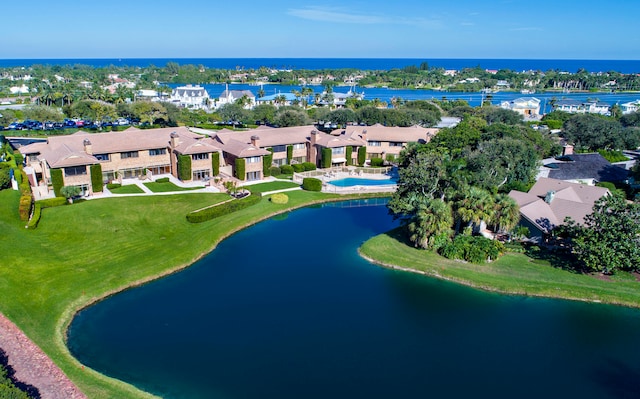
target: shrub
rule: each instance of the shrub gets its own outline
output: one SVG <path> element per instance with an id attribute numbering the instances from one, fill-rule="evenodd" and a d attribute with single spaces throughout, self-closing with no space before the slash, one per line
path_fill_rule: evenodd
<path id="1" fill-rule="evenodd" d="M 252 194 L 246 197 L 228 202 L 202 210 L 189 213 L 186 217 L 188 222 L 195 223 L 200 223 L 243 209 L 256 204 L 261 201 L 261 196 L 258 194 Z"/>
<path id="2" fill-rule="evenodd" d="M 166 183 L 170 182 L 170 181 L 169 177 L 161 177 L 163 178 L 159 178 L 154 181 L 157 183 Z"/>
<path id="3" fill-rule="evenodd" d="M 385 158 L 386 161 L 390 163 L 395 162 L 396 158 L 397 157 L 393 154 L 387 154 Z"/>
<path id="4" fill-rule="evenodd" d="M 289 174 L 293 174 L 294 171 L 292 166 L 290 165 L 283 165 L 279 168 L 281 169 L 281 173 L 284 174 L 288 175 Z"/>
<path id="5" fill-rule="evenodd" d="M 627 161 L 629 160 L 629 158 L 625 156 L 622 152 L 623 151 L 611 150 L 598 150 L 597 152 L 608 161 L 611 163 Z"/>
<path id="6" fill-rule="evenodd" d="M 112 190 L 112 189 L 116 189 L 121 187 L 121 184 L 117 183 L 108 183 L 107 185 L 107 189 Z"/>
<path id="7" fill-rule="evenodd" d="M 347 166 L 352 165 L 352 157 L 353 147 L 351 146 L 347 146 L 345 151 L 346 163 Z"/>
<path id="8" fill-rule="evenodd" d="M 289 198 L 286 194 L 282 193 L 278 193 L 271 195 L 270 200 L 272 203 L 277 204 L 284 204 L 288 203 Z"/>
<path id="9" fill-rule="evenodd" d="M 271 166 L 269 170 L 271 176 L 277 176 L 281 174 L 281 168 L 276 166 Z"/>
<path id="10" fill-rule="evenodd" d="M 267 155 L 264 155 L 262 160 L 263 162 L 263 174 L 265 177 L 270 176 L 270 168 L 272 164 L 273 159 L 273 155 L 271 152 Z"/>
<path id="11" fill-rule="evenodd" d="M 24 221 L 28 220 L 31 214 L 31 211 L 33 202 L 33 198 L 30 194 L 28 195 L 23 195 L 20 197 L 19 204 L 19 212 L 20 220 Z"/>
<path id="12" fill-rule="evenodd" d="M 103 182 L 102 169 L 100 164 L 95 164 L 90 166 L 91 182 L 93 192 L 103 192 Z"/>
<path id="13" fill-rule="evenodd" d="M 331 148 L 322 148 L 321 155 L 321 164 L 322 168 L 330 168 L 332 163 L 332 152 Z"/>
<path id="14" fill-rule="evenodd" d="M 312 171 L 317 169 L 315 164 L 311 162 L 305 162 L 301 164 L 303 165 L 304 171 Z"/>
<path id="15" fill-rule="evenodd" d="M 14 158 L 17 165 L 19 166 L 23 165 L 24 157 L 20 152 L 15 152 L 14 154 Z"/>
<path id="16" fill-rule="evenodd" d="M 358 165 L 361 166 L 363 166 L 366 160 L 366 147 L 364 146 L 360 146 L 362 147 L 358 147 L 357 156 Z"/>
<path id="17" fill-rule="evenodd" d="M 473 263 L 483 263 L 489 260 L 496 260 L 504 251 L 504 245 L 498 241 L 479 236 L 461 235 L 457 235 L 453 241 L 444 245 L 440 250 L 440 254 L 445 257 L 451 259 L 458 259 L 467 261 Z"/>
<path id="18" fill-rule="evenodd" d="M 213 176 L 218 176 L 220 172 L 220 153 L 218 152 L 213 152 L 212 155 L 212 166 Z"/>
<path id="19" fill-rule="evenodd" d="M 303 165 L 301 164 L 293 164 L 292 167 L 294 172 L 296 173 L 300 173 L 305 171 L 305 169 Z"/>
<path id="20" fill-rule="evenodd" d="M 191 180 L 192 176 L 191 156 L 187 155 L 178 155 L 178 178 L 183 181 Z"/>
<path id="21" fill-rule="evenodd" d="M 374 157 L 370 159 L 370 165 L 373 167 L 380 167 L 384 165 L 384 161 L 382 158 Z"/>
<path id="22" fill-rule="evenodd" d="M 40 200 L 36 202 L 42 209 L 60 206 L 68 204 L 68 203 L 64 197 L 54 197 L 56 198 L 52 198 Z"/>
<path id="23" fill-rule="evenodd" d="M 36 203 L 33 209 L 33 213 L 26 227 L 32 229 L 36 228 L 40 220 L 41 216 L 41 210 L 42 208 L 40 203 Z"/>
<path id="24" fill-rule="evenodd" d="M 13 167 L 14 177 L 19 186 L 22 182 L 22 175 L 19 170 L 20 169 L 14 168 Z"/>
<path id="25" fill-rule="evenodd" d="M 244 181 L 246 177 L 246 168 L 245 170 L 246 164 L 246 160 L 243 158 L 237 158 L 235 161 L 235 177 L 242 181 Z"/>
<path id="26" fill-rule="evenodd" d="M 50 170 L 51 176 L 52 185 L 53 185 L 54 194 L 57 198 L 62 196 L 60 191 L 64 185 L 63 180 L 62 170 L 58 168 L 59 169 L 52 169 Z"/>
<path id="27" fill-rule="evenodd" d="M 291 145 L 287 145 L 286 149 L 287 155 L 287 164 L 291 164 L 291 163 L 293 156 L 293 146 Z"/>
<path id="28" fill-rule="evenodd" d="M 303 180 L 302 187 L 304 190 L 311 191 L 318 191 L 318 192 L 322 190 L 322 182 L 320 179 L 314 178 L 304 178 Z"/>

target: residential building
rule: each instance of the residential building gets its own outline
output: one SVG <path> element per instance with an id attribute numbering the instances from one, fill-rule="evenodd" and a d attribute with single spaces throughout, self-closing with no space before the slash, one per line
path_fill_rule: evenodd
<path id="1" fill-rule="evenodd" d="M 284 106 L 289 106 L 293 104 L 297 99 L 295 95 L 291 93 L 279 93 L 260 97 L 255 100 L 256 104 L 269 104 L 273 105 L 277 107 Z"/>
<path id="2" fill-rule="evenodd" d="M 592 113 L 604 115 L 609 114 L 611 105 L 608 103 L 597 101 L 585 101 L 569 99 L 562 99 L 557 101 L 554 105 L 554 110 L 562 111 L 570 113 Z"/>
<path id="3" fill-rule="evenodd" d="M 508 194 L 520 205 L 521 225 L 528 228 L 532 239 L 541 240 L 556 227 L 565 224 L 565 218 L 569 217 L 580 224 L 584 223 L 584 217 L 591 213 L 595 202 L 602 197 L 611 193 L 605 188 L 547 178 L 540 178 L 527 193 L 513 190 Z"/>
<path id="4" fill-rule="evenodd" d="M 640 99 L 638 100 L 637 100 L 621 104 L 620 105 L 621 110 L 623 114 L 627 114 L 631 113 L 636 112 L 640 109 Z"/>
<path id="5" fill-rule="evenodd" d="M 188 85 L 174 88 L 170 96 L 169 101 L 177 105 L 178 106 L 193 109 L 207 109 L 211 100 L 207 91 L 202 86 L 188 84 Z"/>
<path id="6" fill-rule="evenodd" d="M 221 93 L 216 102 L 215 106 L 218 108 L 226 104 L 232 104 L 241 98 L 246 97 L 246 102 L 244 105 L 244 109 L 249 109 L 253 108 L 256 104 L 256 98 L 254 94 L 249 90 L 229 90 L 227 85 L 225 90 Z"/>
<path id="7" fill-rule="evenodd" d="M 622 167 L 612 164 L 598 153 L 574 154 L 571 145 L 565 146 L 564 155 L 559 157 L 543 160 L 543 166 L 540 167 L 538 177 L 542 177 L 590 185 L 605 181 L 612 182 L 622 182 L 626 181 L 629 175 L 629 171 Z"/>
<path id="8" fill-rule="evenodd" d="M 530 119 L 536 119 L 540 117 L 540 99 L 533 97 L 521 97 L 515 99 L 511 101 L 501 101 L 500 107 L 505 109 L 509 109 L 518 113 L 525 118 Z"/>

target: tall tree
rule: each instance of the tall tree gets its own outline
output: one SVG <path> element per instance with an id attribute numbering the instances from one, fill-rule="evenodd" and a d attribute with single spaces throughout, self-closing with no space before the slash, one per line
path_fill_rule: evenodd
<path id="1" fill-rule="evenodd" d="M 431 199 L 426 197 L 419 202 L 415 212 L 407 221 L 407 226 L 410 241 L 417 247 L 431 249 L 444 243 L 450 236 L 452 232 L 453 216 L 451 208 L 449 204 L 439 198 Z"/>

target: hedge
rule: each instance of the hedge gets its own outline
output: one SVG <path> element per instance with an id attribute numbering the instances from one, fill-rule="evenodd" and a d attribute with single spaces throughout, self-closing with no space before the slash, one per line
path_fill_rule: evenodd
<path id="1" fill-rule="evenodd" d="M 195 223 L 199 223 L 214 219 L 214 218 L 228 214 L 249 207 L 258 203 L 261 199 L 261 195 L 252 193 L 251 195 L 241 199 L 237 199 L 218 205 L 198 211 L 190 212 L 186 217 L 188 222 Z"/>
<path id="2" fill-rule="evenodd" d="M 26 227 L 32 229 L 36 228 L 40 220 L 41 216 L 41 208 L 42 210 L 41 204 L 37 203 L 34 206 L 33 210 L 33 214 Z"/>
<path id="3" fill-rule="evenodd" d="M 352 157 L 353 147 L 351 146 L 347 146 L 345 155 L 346 157 L 346 164 L 347 166 L 352 165 Z"/>
<path id="4" fill-rule="evenodd" d="M 91 183 L 93 192 L 103 192 L 103 180 L 101 164 L 95 164 L 90 166 Z"/>
<path id="5" fill-rule="evenodd" d="M 303 165 L 301 164 L 293 164 L 292 167 L 294 172 L 296 173 L 300 173 L 305 171 L 305 169 Z"/>
<path id="6" fill-rule="evenodd" d="M 370 165 L 373 167 L 380 167 L 384 165 L 384 161 L 382 158 L 374 157 L 370 159 Z"/>
<path id="7" fill-rule="evenodd" d="M 318 191 L 318 192 L 322 190 L 322 182 L 320 179 L 314 178 L 304 178 L 303 180 L 302 187 L 304 190 L 311 191 Z"/>
<path id="8" fill-rule="evenodd" d="M 439 253 L 443 256 L 450 259 L 457 259 L 479 264 L 487 262 L 489 260 L 496 260 L 504 251 L 504 245 L 500 242 L 496 240 L 491 240 L 481 236 L 457 235 L 453 241 L 448 243 L 439 249 Z"/>
<path id="9" fill-rule="evenodd" d="M 315 164 L 311 162 L 305 162 L 301 164 L 303 165 L 304 171 L 312 171 L 317 169 Z"/>
<path id="10" fill-rule="evenodd" d="M 237 158 L 235 161 L 235 177 L 242 181 L 244 181 L 246 177 L 246 168 L 245 170 L 246 164 L 246 160 L 243 158 Z"/>
<path id="11" fill-rule="evenodd" d="M 291 174 L 293 174 L 294 171 L 292 166 L 290 165 L 283 165 L 281 166 L 280 167 L 281 173 L 286 175 Z"/>
<path id="12" fill-rule="evenodd" d="M 164 178 L 159 178 L 154 181 L 157 183 L 166 183 L 170 182 L 170 181 L 169 177 L 162 177 Z"/>
<path id="13" fill-rule="evenodd" d="M 264 155 L 262 161 L 263 159 L 263 175 L 266 177 L 270 176 L 270 170 L 272 163 L 273 159 L 273 155 L 271 152 L 267 155 Z"/>
<path id="14" fill-rule="evenodd" d="M 218 152 L 213 152 L 212 155 L 212 166 L 213 176 L 218 176 L 220 172 L 220 153 Z"/>
<path id="15" fill-rule="evenodd" d="M 112 190 L 112 189 L 116 189 L 121 187 L 121 184 L 119 183 L 108 183 L 107 185 L 107 189 Z"/>
<path id="16" fill-rule="evenodd" d="M 364 146 L 360 146 L 362 147 L 358 147 L 357 156 L 358 165 L 361 166 L 363 166 L 366 160 L 366 147 Z"/>
<path id="17" fill-rule="evenodd" d="M 19 202 L 19 212 L 20 220 L 24 221 L 28 220 L 31 214 L 32 206 L 33 202 L 33 198 L 30 194 L 26 194 L 21 196 Z"/>
<path id="18" fill-rule="evenodd" d="M 332 164 L 332 152 L 331 148 L 322 148 L 321 157 L 321 164 L 322 168 L 330 168 Z"/>
<path id="19" fill-rule="evenodd" d="M 62 174 L 62 170 L 58 168 L 59 169 L 52 169 L 50 170 L 51 174 L 51 179 L 55 196 L 57 197 L 61 197 L 62 196 L 60 191 L 64 184 L 63 176 Z"/>
<path id="20" fill-rule="evenodd" d="M 56 198 L 52 198 L 40 200 L 36 202 L 38 206 L 39 204 L 42 209 L 66 205 L 67 205 L 68 201 L 63 197 L 54 197 Z"/>
<path id="21" fill-rule="evenodd" d="M 178 155 L 178 178 L 183 181 L 191 180 L 192 176 L 191 157 L 190 155 Z"/>
<path id="22" fill-rule="evenodd" d="M 20 152 L 15 152 L 14 154 L 14 158 L 17 165 L 19 166 L 23 165 L 24 157 Z"/>
<path id="23" fill-rule="evenodd" d="M 293 147 L 292 145 L 288 145 L 286 148 L 287 156 L 287 164 L 291 164 L 291 163 L 293 156 Z"/>

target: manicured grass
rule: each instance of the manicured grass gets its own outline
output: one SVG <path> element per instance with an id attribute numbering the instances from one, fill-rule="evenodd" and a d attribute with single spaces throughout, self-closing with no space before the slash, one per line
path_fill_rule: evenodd
<path id="1" fill-rule="evenodd" d="M 171 182 L 149 182 L 143 184 L 152 191 L 156 193 L 167 192 L 187 191 L 194 190 L 204 188 L 204 186 L 198 187 L 180 187 Z"/>
<path id="2" fill-rule="evenodd" d="M 124 185 L 120 187 L 111 189 L 109 191 L 114 194 L 137 194 L 144 193 L 144 191 L 139 187 L 135 184 L 130 184 L 128 185 Z"/>
<path id="3" fill-rule="evenodd" d="M 588 275 L 576 273 L 553 267 L 546 260 L 533 260 L 523 254 L 507 253 L 495 262 L 480 265 L 449 260 L 429 251 L 420 250 L 408 245 L 399 230 L 395 230 L 372 238 L 361 246 L 360 253 L 365 257 L 385 266 L 406 269 L 490 291 L 514 294 L 560 298 L 616 304 L 635 307 L 640 307 L 640 282 L 625 278 L 614 281 L 604 281 Z"/>
<path id="4" fill-rule="evenodd" d="M 250 189 L 249 190 L 254 193 L 260 193 L 278 190 L 290 188 L 300 187 L 300 185 L 296 183 L 290 182 L 275 181 L 273 182 L 263 183 L 252 185 L 247 186 L 242 188 Z"/>
<path id="5" fill-rule="evenodd" d="M 0 194 L 0 250 L 3 255 L 0 265 L 0 311 L 19 326 L 90 398 L 140 398 L 149 396 L 134 387 L 83 367 L 70 355 L 64 341 L 65 331 L 75 312 L 82 307 L 104 296 L 188 266 L 204 254 L 212 250 L 221 239 L 246 226 L 276 213 L 313 203 L 335 199 L 358 198 L 300 191 L 288 192 L 289 204 L 275 204 L 264 199 L 254 206 L 207 222 L 195 224 L 186 222 L 186 214 L 190 211 L 227 200 L 227 194 L 192 193 L 187 195 L 118 197 L 98 199 L 70 205 L 44 209 L 39 227 L 34 230 L 25 229 L 18 217 L 19 192 L 4 189 Z"/>

